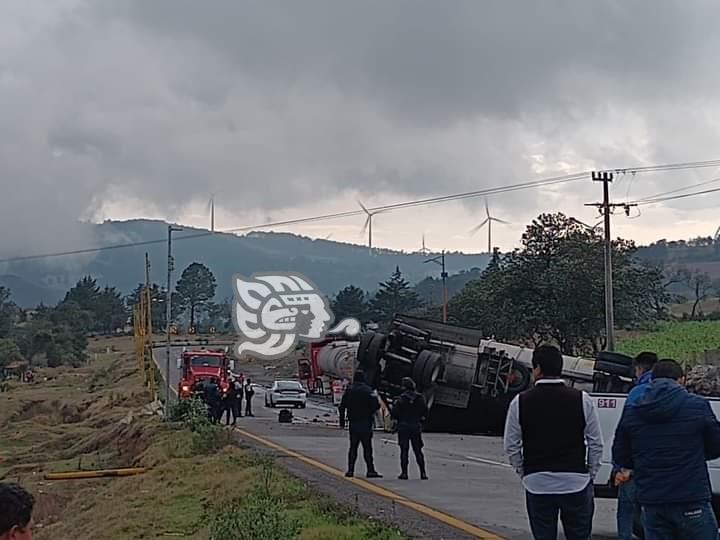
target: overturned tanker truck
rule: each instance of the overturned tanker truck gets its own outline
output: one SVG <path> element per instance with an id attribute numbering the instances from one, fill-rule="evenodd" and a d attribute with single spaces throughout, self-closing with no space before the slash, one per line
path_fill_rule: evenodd
<path id="1" fill-rule="evenodd" d="M 426 430 L 477 433 L 497 433 L 502 431 L 509 403 L 516 394 L 530 387 L 532 380 L 532 349 L 488 340 L 480 331 L 408 316 L 395 316 L 386 333 L 364 332 L 358 341 L 335 340 L 317 344 L 304 371 L 310 376 L 311 370 L 330 379 L 351 380 L 353 371 L 362 370 L 367 381 L 388 405 L 402 393 L 400 382 L 403 377 L 411 377 L 430 405 L 430 414 L 426 424 Z M 564 356 L 563 378 L 572 385 L 589 391 L 601 384 L 622 385 L 630 383 L 631 358 L 611 354 L 604 362 L 610 373 L 598 373 L 597 368 L 603 362 L 568 356 Z"/>

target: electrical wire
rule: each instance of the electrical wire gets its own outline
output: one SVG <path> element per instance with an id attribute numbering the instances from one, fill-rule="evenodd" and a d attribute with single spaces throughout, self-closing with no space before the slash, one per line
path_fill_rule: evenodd
<path id="1" fill-rule="evenodd" d="M 664 196 L 682 192 L 691 189 L 708 185 L 718 182 L 720 182 L 720 176 L 712 179 L 702 182 L 676 189 L 659 193 L 643 198 L 632 201 L 630 204 L 637 204 L 653 199 Z"/>
<path id="2" fill-rule="evenodd" d="M 645 200 L 638 203 L 633 203 L 638 206 L 642 206 L 675 200 L 693 197 L 700 195 L 708 194 L 718 192 L 720 192 L 720 187 L 711 189 L 694 192 L 690 193 L 664 197 L 660 197 L 652 199 Z"/>
<path id="3" fill-rule="evenodd" d="M 174 241 L 190 240 L 222 233 L 232 233 L 266 228 L 271 227 L 314 222 L 402 209 L 505 193 L 521 190 L 555 185 L 588 178 L 591 170 L 575 174 L 548 178 L 511 185 L 429 198 L 407 201 L 368 208 L 367 212 L 363 209 L 306 217 L 219 230 L 214 232 L 210 231 L 174 237 Z M 142 241 L 49 253 L 5 258 L 0 259 L 0 264 L 66 256 L 81 255 L 106 251 L 166 243 L 167 239 L 162 239 Z M 628 168 L 609 169 L 608 171 L 619 174 L 646 172 L 671 171 L 712 167 L 720 167 L 720 160 L 703 161 L 656 165 Z M 720 189 L 686 195 L 693 196 L 720 190 Z M 674 199 L 651 199 L 652 203 Z M 650 204 L 643 200 L 640 204 Z"/>

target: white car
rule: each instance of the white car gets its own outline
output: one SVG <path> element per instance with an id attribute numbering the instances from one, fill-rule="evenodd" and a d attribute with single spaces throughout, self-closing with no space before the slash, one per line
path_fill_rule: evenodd
<path id="1" fill-rule="evenodd" d="M 265 407 L 290 406 L 304 408 L 306 407 L 307 393 L 300 382 L 291 380 L 280 380 L 274 382 L 271 388 L 265 394 Z"/>

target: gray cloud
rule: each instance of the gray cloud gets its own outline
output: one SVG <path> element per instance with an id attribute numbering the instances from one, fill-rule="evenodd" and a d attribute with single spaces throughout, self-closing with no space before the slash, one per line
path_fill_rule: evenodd
<path id="1" fill-rule="evenodd" d="M 242 215 L 260 209 L 273 215 L 327 198 L 331 202 L 353 192 L 394 201 L 413 196 L 475 189 L 588 168 L 716 157 L 720 131 L 716 61 L 719 36 L 713 27 L 720 10 L 715 2 L 520 2 L 430 1 L 362 2 L 306 1 L 302 2 L 155 0 L 66 0 L 53 6 L 16 0 L 0 9 L 0 158 L 4 164 L 0 227 L 24 232 L 3 244 L 2 251 L 26 250 L 29 237 L 37 251 L 90 241 L 62 225 L 93 213 L 101 217 L 108 202 L 142 213 L 152 206 L 170 217 L 182 216 L 188 202 L 219 194 L 219 203 Z M 501 210 L 528 217 L 548 203 L 548 195 L 529 192 L 495 201 Z M 633 193 L 660 191 L 678 182 L 677 176 L 659 175 L 636 183 Z M 580 203 L 598 195 L 585 186 L 568 188 L 568 196 Z M 50 240 L 46 231 L 69 231 Z"/>

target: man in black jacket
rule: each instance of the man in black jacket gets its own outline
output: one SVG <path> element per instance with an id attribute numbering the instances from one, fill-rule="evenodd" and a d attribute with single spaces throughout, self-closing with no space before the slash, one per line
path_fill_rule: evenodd
<path id="1" fill-rule="evenodd" d="M 245 416 L 250 417 L 255 416 L 252 412 L 252 399 L 255 393 L 251 380 L 247 378 L 244 387 L 244 393 L 246 404 L 245 412 Z"/>
<path id="2" fill-rule="evenodd" d="M 404 480 L 408 479 L 409 449 L 411 445 L 423 480 L 427 480 L 424 455 L 422 451 L 423 443 L 421 435 L 422 431 L 422 425 L 428 412 L 427 404 L 423 395 L 417 392 L 414 381 L 408 377 L 404 377 L 401 382 L 404 392 L 392 407 L 391 416 L 397 420 L 398 441 L 400 450 L 401 473 L 398 478 Z"/>
<path id="3" fill-rule="evenodd" d="M 35 502 L 34 497 L 26 490 L 18 484 L 14 483 L 0 483 L 0 540 L 30 540 L 32 537 L 32 515 Z"/>
<path id="4" fill-rule="evenodd" d="M 653 380 L 635 404 L 624 409 L 615 433 L 613 448 L 613 460 L 620 468 L 632 471 L 636 486 L 637 498 L 642 507 L 645 537 L 651 540 L 669 538 L 718 539 L 718 528 L 712 506 L 712 490 L 706 462 L 720 457 L 720 425 L 707 399 L 690 394 L 679 383 L 683 377 L 682 367 L 674 360 L 660 360 L 653 368 Z"/>
<path id="5" fill-rule="evenodd" d="M 378 478 L 382 477 L 374 468 L 372 445 L 372 440 L 374 417 L 380 407 L 378 399 L 373 393 L 371 388 L 366 384 L 363 372 L 356 372 L 353 379 L 353 384 L 344 392 L 339 408 L 339 421 L 341 429 L 345 427 L 346 410 L 349 418 L 349 424 L 350 446 L 348 458 L 348 469 L 345 477 L 353 477 L 359 444 L 363 445 L 363 454 L 367 469 L 367 478 Z"/>

